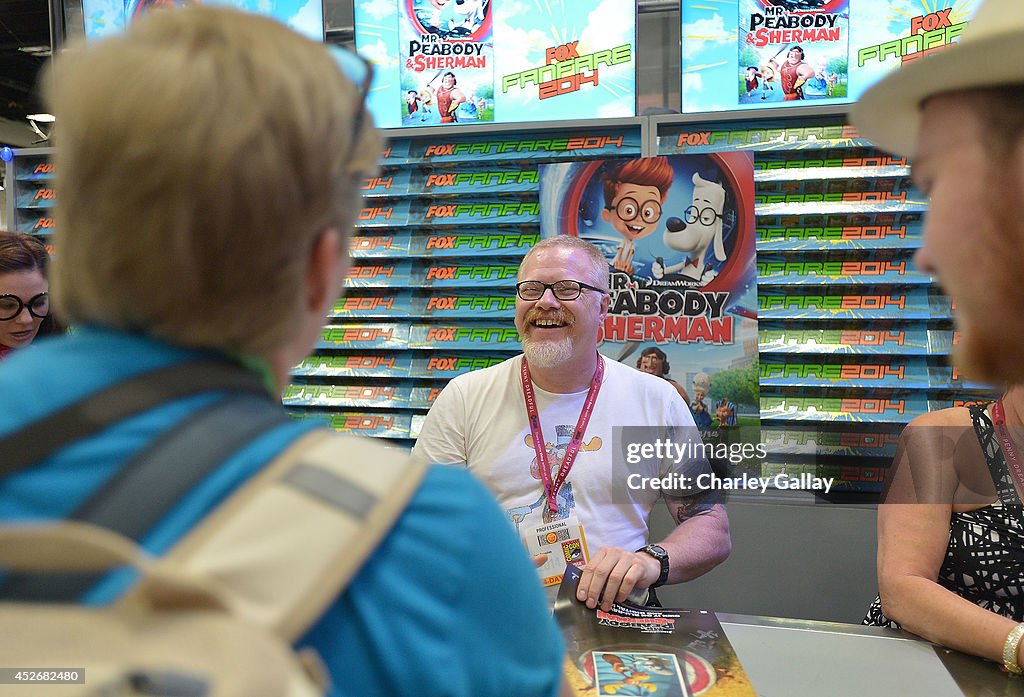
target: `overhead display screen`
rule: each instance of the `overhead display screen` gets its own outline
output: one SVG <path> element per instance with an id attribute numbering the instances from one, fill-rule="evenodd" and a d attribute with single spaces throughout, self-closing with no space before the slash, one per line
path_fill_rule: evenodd
<path id="1" fill-rule="evenodd" d="M 322 0 L 202 0 L 203 4 L 224 5 L 275 18 L 299 32 L 317 41 L 324 41 L 324 24 Z M 92 39 L 120 32 L 132 21 L 150 8 L 157 6 L 191 4 L 180 0 L 82 0 L 83 17 L 86 37 Z"/>
<path id="2" fill-rule="evenodd" d="M 593 4 L 570 0 L 357 0 L 355 6 L 356 50 L 375 64 L 375 78 L 368 104 L 378 126 L 386 128 L 635 116 L 635 77 L 636 9 L 634 0 L 602 0 Z"/>
<path id="3" fill-rule="evenodd" d="M 812 104 L 847 104 L 855 101 L 871 85 L 903 64 L 955 44 L 981 0 L 715 0 L 681 0 L 682 42 L 682 111 L 688 113 L 798 106 Z"/>

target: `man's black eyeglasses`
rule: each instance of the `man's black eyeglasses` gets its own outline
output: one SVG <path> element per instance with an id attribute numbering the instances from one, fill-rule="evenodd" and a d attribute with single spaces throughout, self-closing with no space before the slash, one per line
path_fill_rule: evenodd
<path id="1" fill-rule="evenodd" d="M 560 280 L 550 284 L 530 280 L 517 283 L 516 288 L 518 296 L 525 301 L 535 301 L 541 299 L 547 290 L 551 289 L 555 298 L 561 301 L 569 301 L 576 300 L 584 289 L 605 294 L 605 290 L 574 280 Z"/>
<path id="2" fill-rule="evenodd" d="M 0 294 L 0 321 L 6 321 L 14 319 L 20 315 L 24 309 L 28 309 L 30 315 L 38 319 L 42 319 L 49 315 L 49 306 L 48 293 L 44 292 L 36 295 L 26 302 L 16 295 L 8 294 Z"/>

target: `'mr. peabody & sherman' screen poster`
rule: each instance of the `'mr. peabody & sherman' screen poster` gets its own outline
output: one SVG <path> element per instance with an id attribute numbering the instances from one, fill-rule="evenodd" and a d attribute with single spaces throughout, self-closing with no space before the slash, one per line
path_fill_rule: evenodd
<path id="1" fill-rule="evenodd" d="M 416 125 L 428 122 L 446 124 L 468 118 L 475 121 L 494 121 L 493 99 L 494 61 L 491 8 L 487 0 L 464 0 L 460 2 L 425 0 L 401 4 L 400 35 L 405 52 L 400 67 L 402 95 L 407 110 L 403 123 Z"/>
<path id="2" fill-rule="evenodd" d="M 603 329 L 601 350 L 605 355 L 667 379 L 689 407 L 707 441 L 759 444 L 757 341 L 753 161 L 750 153 L 714 153 L 550 164 L 540 166 L 541 230 L 543 237 L 566 234 L 582 237 L 602 249 L 610 265 L 611 305 Z"/>
<path id="3" fill-rule="evenodd" d="M 848 0 L 743 0 L 740 4 L 739 31 L 740 104 L 763 102 L 797 102 L 808 99 L 841 99 L 847 97 L 850 20 Z"/>

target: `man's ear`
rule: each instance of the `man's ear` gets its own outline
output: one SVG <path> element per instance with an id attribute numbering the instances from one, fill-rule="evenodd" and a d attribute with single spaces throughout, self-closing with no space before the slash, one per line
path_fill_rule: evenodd
<path id="1" fill-rule="evenodd" d="M 341 285 L 349 267 L 348 251 L 342 249 L 342 237 L 337 228 L 329 227 L 319 234 L 314 241 L 307 262 L 306 286 L 307 294 L 307 310 L 323 315 L 341 294 Z"/>
<path id="2" fill-rule="evenodd" d="M 601 216 L 602 220 L 606 222 L 610 222 L 611 218 L 611 212 L 606 208 L 601 210 Z"/>

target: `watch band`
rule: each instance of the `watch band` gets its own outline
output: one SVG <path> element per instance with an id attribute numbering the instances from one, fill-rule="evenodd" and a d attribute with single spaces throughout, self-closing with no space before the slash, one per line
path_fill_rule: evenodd
<path id="1" fill-rule="evenodd" d="M 649 587 L 654 588 L 659 587 L 665 584 L 667 580 L 669 572 L 669 558 L 666 550 L 658 545 L 649 544 L 635 551 L 638 553 L 642 552 L 647 554 L 659 561 L 661 567 L 661 571 L 658 579 Z"/>

